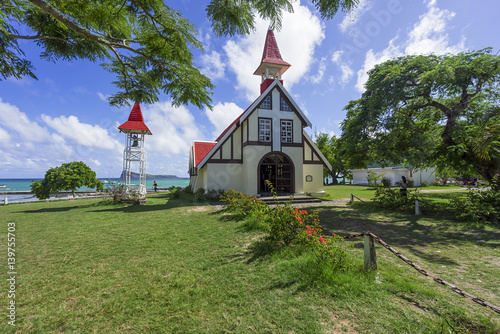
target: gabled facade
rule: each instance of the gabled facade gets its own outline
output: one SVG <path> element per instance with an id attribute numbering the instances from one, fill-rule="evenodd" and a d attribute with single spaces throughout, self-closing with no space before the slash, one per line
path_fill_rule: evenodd
<path id="1" fill-rule="evenodd" d="M 283 86 L 282 75 L 291 65 L 282 60 L 273 32 L 269 30 L 267 36 L 261 63 L 254 74 L 262 76 L 261 95 L 237 118 L 228 126 L 214 142 L 195 141 L 190 149 L 189 171 L 190 175 L 190 184 L 193 190 L 202 189 L 234 189 L 250 194 L 269 194 L 266 180 L 271 181 L 278 193 L 288 193 L 323 192 L 323 168 L 332 168 L 303 128 L 312 126 L 310 122 Z"/>

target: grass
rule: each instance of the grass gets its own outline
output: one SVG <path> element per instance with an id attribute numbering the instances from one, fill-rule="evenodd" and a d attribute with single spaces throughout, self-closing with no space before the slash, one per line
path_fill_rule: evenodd
<path id="1" fill-rule="evenodd" d="M 0 332 L 92 332 L 237 333 L 244 332 L 267 333 L 443 333 L 494 333 L 500 331 L 500 317 L 492 311 L 454 293 L 418 273 L 378 246 L 378 272 L 364 272 L 361 241 L 355 241 L 349 255 L 354 264 L 353 270 L 334 273 L 317 266 L 311 256 L 294 248 L 282 249 L 265 241 L 261 230 L 233 215 L 221 212 L 184 194 L 176 201 L 167 194 L 151 195 L 146 206 L 112 205 L 109 201 L 85 200 L 0 206 L 3 232 L 7 234 L 7 223 L 16 223 L 16 262 L 18 274 L 16 292 L 17 318 L 14 330 L 3 321 L 0 325 Z M 500 305 L 500 232 L 493 228 L 467 228 L 442 219 L 429 217 L 420 219 L 398 213 L 381 212 L 366 206 L 319 206 L 321 220 L 327 233 L 348 234 L 370 230 L 425 269 L 494 304 Z M 6 276 L 6 239 L 2 237 L 2 277 Z M 3 287 L 0 297 L 7 307 L 7 291 Z"/>
<path id="2" fill-rule="evenodd" d="M 375 194 L 375 189 L 360 185 L 331 185 L 323 187 L 327 196 L 321 196 L 321 198 L 332 199 L 342 199 L 349 200 L 352 193 L 363 200 L 372 200 Z M 467 188 L 459 186 L 429 186 L 427 187 L 411 188 L 411 190 L 418 190 L 422 198 L 432 201 L 440 198 L 447 199 L 453 198 L 459 196 L 464 196 L 467 190 Z"/>

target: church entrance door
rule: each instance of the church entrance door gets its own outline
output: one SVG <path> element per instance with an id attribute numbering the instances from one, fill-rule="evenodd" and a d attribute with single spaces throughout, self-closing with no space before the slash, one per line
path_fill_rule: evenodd
<path id="1" fill-rule="evenodd" d="M 294 166 L 292 161 L 287 155 L 280 153 L 270 153 L 262 158 L 259 164 L 259 187 L 258 192 L 261 194 L 269 194 L 271 193 L 266 181 L 269 180 L 278 194 L 287 194 L 294 193 Z"/>

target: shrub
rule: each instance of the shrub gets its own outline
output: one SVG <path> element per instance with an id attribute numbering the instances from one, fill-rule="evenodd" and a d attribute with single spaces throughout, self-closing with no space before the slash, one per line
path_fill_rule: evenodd
<path id="1" fill-rule="evenodd" d="M 231 189 L 226 191 L 220 196 L 220 200 L 226 205 L 226 210 L 247 215 L 251 214 L 253 212 L 257 212 L 260 207 L 264 205 L 264 203 L 252 195 L 248 195 Z"/>
<path id="2" fill-rule="evenodd" d="M 382 184 L 384 188 L 388 188 L 390 187 L 392 183 L 390 178 L 387 177 L 383 177 L 382 180 Z"/>
<path id="3" fill-rule="evenodd" d="M 203 201 L 205 198 L 205 193 L 206 193 L 205 189 L 201 187 L 202 188 L 197 189 L 194 194 L 195 194 L 195 198 L 200 201 Z"/>
<path id="4" fill-rule="evenodd" d="M 367 179 L 369 186 L 373 187 L 377 187 L 378 186 L 377 181 L 382 181 L 383 177 L 386 173 L 378 174 L 372 171 L 368 171 Z"/>
<path id="5" fill-rule="evenodd" d="M 212 190 L 207 190 L 206 194 L 205 195 L 206 199 L 211 200 L 219 200 L 220 195 L 218 190 L 210 189 Z"/>
<path id="6" fill-rule="evenodd" d="M 326 263 L 333 269 L 345 268 L 349 266 L 345 259 L 347 254 L 344 239 L 340 237 L 326 238 L 321 234 L 322 230 L 319 221 L 317 212 L 309 213 L 307 211 L 292 207 L 290 203 L 272 208 L 254 196 L 245 194 L 234 190 L 227 190 L 221 197 L 221 201 L 226 204 L 226 210 L 241 214 L 253 220 L 253 225 L 263 226 L 267 234 L 266 239 L 279 247 L 300 246 L 314 253 L 318 262 Z M 271 192 L 276 196 L 274 189 L 270 183 Z"/>
<path id="7" fill-rule="evenodd" d="M 180 198 L 181 188 L 175 188 L 171 190 L 172 198 L 176 199 Z"/>
<path id="8" fill-rule="evenodd" d="M 469 190 L 466 199 L 460 198 L 451 199 L 451 205 L 456 218 L 461 221 L 472 223 L 487 223 L 498 224 L 500 215 L 500 193 L 492 190 L 481 191 L 477 190 Z"/>
<path id="9" fill-rule="evenodd" d="M 417 191 L 407 191 L 407 196 L 405 196 L 397 189 L 381 188 L 376 189 L 373 201 L 376 205 L 382 208 L 389 209 L 396 209 L 409 210 L 413 209 L 414 205 L 415 199 L 417 199 Z"/>
<path id="10" fill-rule="evenodd" d="M 193 194 L 192 188 L 191 185 L 189 185 L 184 188 L 184 192 L 188 194 Z"/>

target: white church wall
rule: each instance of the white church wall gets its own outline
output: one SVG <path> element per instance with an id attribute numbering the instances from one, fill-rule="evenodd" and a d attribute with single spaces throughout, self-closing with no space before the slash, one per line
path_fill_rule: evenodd
<path id="1" fill-rule="evenodd" d="M 302 177 L 303 184 L 303 191 L 309 193 L 320 192 L 324 192 L 323 183 L 323 164 L 303 164 L 303 179 Z M 307 181 L 309 180 L 312 178 L 312 181 Z"/>

